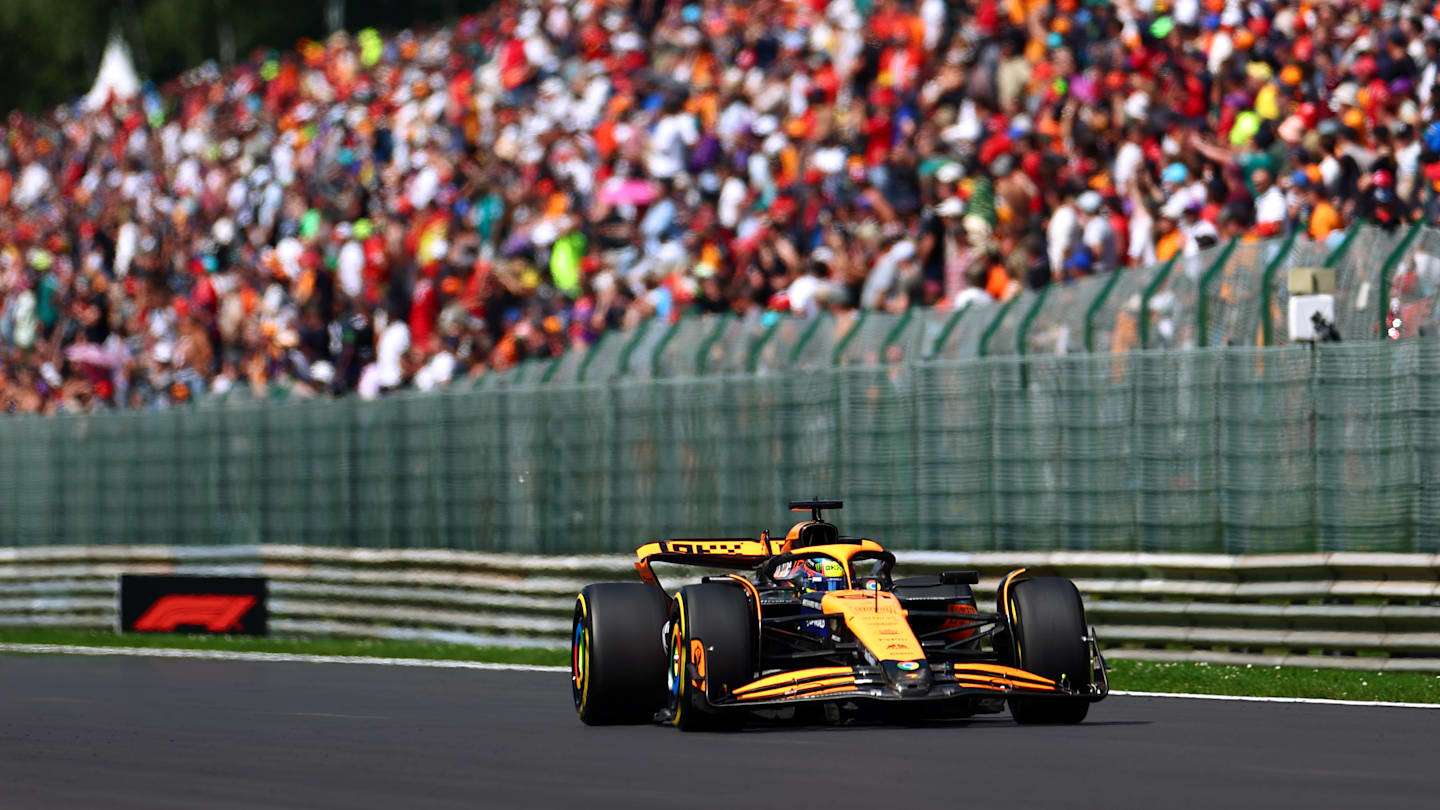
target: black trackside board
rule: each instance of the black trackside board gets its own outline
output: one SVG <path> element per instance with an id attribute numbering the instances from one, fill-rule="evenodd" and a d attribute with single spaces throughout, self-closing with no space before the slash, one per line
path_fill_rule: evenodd
<path id="1" fill-rule="evenodd" d="M 1433 763 L 1440 710 L 1111 697 L 1092 707 L 1089 721 L 1075 727 L 1018 727 L 1004 715 L 915 727 L 768 727 L 731 734 L 688 734 L 662 727 L 585 727 L 575 718 L 566 672 L 503 672 L 382 666 L 59 656 L 19 657 L 0 654 L 0 807 L 10 810 L 73 808 L 655 808 L 915 808 L 1268 808 L 1427 808 L 1440 807 L 1440 775 Z"/>
<path id="2" fill-rule="evenodd" d="M 119 578 L 119 628 L 122 632 L 209 633 L 265 635 L 268 627 L 267 582 L 264 577 L 236 577 L 121 574 Z"/>

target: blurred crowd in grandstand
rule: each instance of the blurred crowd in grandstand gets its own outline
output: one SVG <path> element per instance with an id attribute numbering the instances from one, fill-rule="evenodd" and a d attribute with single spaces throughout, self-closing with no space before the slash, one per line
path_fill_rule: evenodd
<path id="1" fill-rule="evenodd" d="M 957 305 L 1194 252 L 1234 235 L 1256 238 L 1302 229 L 1306 238 L 1330 239 L 1360 216 L 1387 227 L 1436 214 L 1434 189 L 1440 186 L 1439 4 L 1385 1 L 1087 0 L 755 0 L 501 0 L 447 29 L 333 36 L 222 68 L 207 65 L 161 87 L 93 109 L 77 101 L 33 119 L 12 113 L 0 133 L 0 408 L 22 412 L 165 406 L 234 387 L 372 396 L 400 387 L 430 388 L 564 350 L 651 315 Z"/>

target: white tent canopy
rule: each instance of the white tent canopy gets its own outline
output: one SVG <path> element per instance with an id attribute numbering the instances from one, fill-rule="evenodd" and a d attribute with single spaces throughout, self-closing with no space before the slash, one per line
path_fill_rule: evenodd
<path id="1" fill-rule="evenodd" d="M 140 82 L 132 61 L 129 49 L 122 37 L 115 33 L 111 38 L 103 55 L 94 85 L 84 99 L 85 106 L 92 110 L 102 107 L 112 96 L 117 99 L 125 99 L 133 97 L 139 93 Z"/>

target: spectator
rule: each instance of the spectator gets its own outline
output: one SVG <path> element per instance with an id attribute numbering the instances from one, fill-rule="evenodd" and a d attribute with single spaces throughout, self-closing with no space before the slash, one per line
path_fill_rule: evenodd
<path id="1" fill-rule="evenodd" d="M 1340 213 L 1328 200 L 1324 184 L 1312 179 L 1305 173 L 1300 173 L 1305 179 L 1299 183 L 1306 190 L 1309 213 L 1307 232 L 1310 237 L 1318 242 L 1325 242 L 1330 234 L 1340 229 L 1342 219 Z"/>
<path id="2" fill-rule="evenodd" d="M 1430 6 L 1409 0 L 1380 3 L 967 3 L 838 0 L 628 4 L 500 0 L 444 29 L 338 34 L 282 52 L 260 50 L 233 66 L 203 65 L 169 83 L 94 107 L 75 101 L 34 118 L 12 113 L 0 126 L 0 406 L 21 412 L 169 406 L 238 387 L 262 394 L 333 395 L 438 387 L 593 342 L 604 331 L 689 311 L 808 314 L 856 306 L 883 309 L 1008 298 L 1027 288 L 1198 253 L 1223 239 L 1295 232 L 1323 241 L 1362 217 L 1390 228 L 1439 212 L 1440 127 L 1435 108 L 1440 25 Z"/>
<path id="3" fill-rule="evenodd" d="M 1091 258 L 1088 267 L 1090 272 L 1103 272 L 1115 269 L 1117 265 L 1117 239 L 1109 218 L 1103 210 L 1103 199 L 1098 192 L 1091 190 L 1083 193 L 1077 198 L 1076 205 L 1080 212 L 1079 220 L 1082 231 L 1081 244 Z"/>
<path id="4" fill-rule="evenodd" d="M 1272 177 L 1268 169 L 1259 168 L 1253 171 L 1250 176 L 1251 183 L 1255 196 L 1257 234 L 1263 236 L 1272 236 L 1279 233 L 1287 217 L 1287 206 L 1284 193 L 1272 181 Z"/>

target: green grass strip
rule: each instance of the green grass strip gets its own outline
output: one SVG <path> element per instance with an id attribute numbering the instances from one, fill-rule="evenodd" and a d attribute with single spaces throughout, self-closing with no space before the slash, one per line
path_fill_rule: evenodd
<path id="1" fill-rule="evenodd" d="M 1276 697 L 1286 697 L 1424 703 L 1440 703 L 1440 673 L 1391 672 L 1249 665 L 1209 664 L 1198 662 L 1154 662 L 1108 659 L 1110 687 L 1115 690 Z"/>
<path id="2" fill-rule="evenodd" d="M 132 647 L 299 654 L 304 655 L 355 656 L 436 660 L 454 660 L 533 665 L 569 665 L 569 651 L 527 648 L 483 647 L 451 643 L 332 638 L 290 638 L 155 634 L 117 634 L 113 632 L 60 629 L 36 629 L 0 628 L 0 643 L 47 644 L 104 647 Z"/>
<path id="3" fill-rule="evenodd" d="M 1390 672 L 1210 664 L 1191 662 L 1151 662 L 1110 659 L 1110 685 L 1113 690 L 1432 703 L 1440 703 L 1440 675 L 1430 673 Z M 0 629 L 0 643 L 46 644 L 106 647 L 134 647 L 421 659 L 561 666 L 568 666 L 568 651 L 524 648 L 480 647 L 462 644 L 337 638 L 271 638 L 154 634 L 117 634 L 105 631 L 5 628 Z"/>

